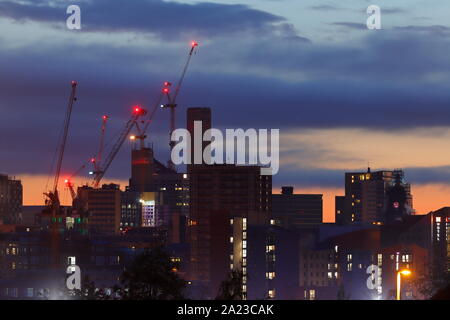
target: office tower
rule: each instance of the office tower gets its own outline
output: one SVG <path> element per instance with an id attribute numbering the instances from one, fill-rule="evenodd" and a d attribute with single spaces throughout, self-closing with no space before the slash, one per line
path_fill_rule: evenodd
<path id="1" fill-rule="evenodd" d="M 403 182 L 404 174 L 402 170 L 370 172 L 370 167 L 367 172 L 357 172 L 345 173 L 345 206 L 344 215 L 342 219 L 342 224 L 377 224 L 384 223 L 398 219 L 413 212 L 412 207 L 412 197 L 409 184 Z"/>
<path id="2" fill-rule="evenodd" d="M 113 184 L 108 185 L 104 184 L 100 190 L 85 186 L 78 188 L 78 195 L 88 213 L 88 227 L 89 233 L 95 234 L 112 235 L 118 234 L 120 230 L 121 210 L 121 190 L 119 189 L 119 185 Z"/>
<path id="3" fill-rule="evenodd" d="M 193 281 L 208 288 L 208 296 L 211 297 L 217 293 L 220 282 L 226 278 L 230 263 L 228 250 L 231 233 L 229 225 L 231 218 L 245 218 L 248 226 L 258 225 L 262 226 L 267 225 L 270 219 L 271 205 L 271 176 L 260 176 L 260 167 L 254 166 L 214 165 L 192 165 L 190 171 L 190 215 L 189 228 L 191 248 L 191 277 Z"/>
<path id="4" fill-rule="evenodd" d="M 9 224 L 15 224 L 20 223 L 23 197 L 23 190 L 22 185 L 20 180 L 11 179 L 6 175 L 0 174 L 0 223 Z"/>
<path id="5" fill-rule="evenodd" d="M 343 218 L 344 220 L 345 202 L 345 196 L 336 196 L 335 199 L 335 223 L 339 225 L 343 225 L 344 223 Z"/>
<path id="6" fill-rule="evenodd" d="M 281 226 L 289 229 L 294 228 L 315 227 L 320 225 L 323 220 L 323 202 L 321 194 L 294 194 L 294 187 L 288 186 L 283 186 L 281 194 L 272 194 L 272 215 L 273 219 L 278 220 Z"/>

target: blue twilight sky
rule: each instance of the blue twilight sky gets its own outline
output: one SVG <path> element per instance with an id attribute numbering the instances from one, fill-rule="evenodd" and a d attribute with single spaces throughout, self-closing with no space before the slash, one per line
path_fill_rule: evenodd
<path id="1" fill-rule="evenodd" d="M 328 192 L 329 196 L 342 192 L 343 173 L 348 170 L 362 170 L 369 163 L 375 169 L 404 168 L 409 181 L 415 185 L 419 208 L 425 211 L 443 203 L 450 176 L 450 57 L 450 2 L 423 0 L 351 0 L 331 1 L 305 0 L 189 1 L 135 0 L 51 0 L 0 0 L 0 171 L 43 185 L 48 174 L 65 109 L 71 80 L 79 81 L 78 101 L 75 107 L 64 169 L 66 174 L 73 172 L 96 152 L 99 137 L 100 117 L 104 114 L 111 116 L 106 140 L 112 140 L 129 116 L 129 108 L 136 103 L 149 106 L 156 101 L 162 81 L 177 79 L 185 59 L 190 41 L 194 39 L 201 43 L 179 97 L 178 126 L 184 126 L 186 106 L 210 106 L 213 110 L 213 126 L 223 128 L 281 128 L 281 170 L 274 180 L 275 187 L 290 183 L 305 192 Z M 164 161 L 168 160 L 168 113 L 159 109 L 150 131 L 157 157 Z M 130 145 L 126 143 L 107 176 L 111 179 L 127 180 L 129 174 L 129 155 Z M 81 7 L 82 30 L 66 29 L 66 8 L 73 3 Z M 368 30 L 366 9 L 371 3 L 381 7 L 382 30 Z M 28 203 L 36 202 L 42 191 L 30 187 L 25 190 Z M 439 202 L 430 201 L 430 190 L 441 193 Z"/>

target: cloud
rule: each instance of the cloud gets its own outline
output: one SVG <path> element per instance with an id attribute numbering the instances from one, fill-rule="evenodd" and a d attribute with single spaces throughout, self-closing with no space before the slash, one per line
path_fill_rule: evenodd
<path id="1" fill-rule="evenodd" d="M 330 25 L 338 26 L 347 28 L 357 30 L 362 30 L 367 29 L 367 27 L 366 25 L 362 23 L 344 22 L 332 22 L 334 23 L 330 23 Z"/>
<path id="2" fill-rule="evenodd" d="M 312 10 L 321 11 L 334 11 L 343 10 L 342 8 L 334 5 L 328 4 L 320 4 L 322 5 L 317 5 L 309 6 L 308 8 Z"/>
<path id="3" fill-rule="evenodd" d="M 413 32 L 422 36 L 433 35 L 431 36 L 449 37 L 450 35 L 450 27 L 445 26 L 441 25 L 419 26 L 415 25 L 410 25 L 408 26 L 400 26 L 394 27 L 394 30 L 402 31 L 410 33 Z"/>
<path id="4" fill-rule="evenodd" d="M 253 9 L 245 5 L 235 4 L 221 4 L 204 2 L 192 4 L 182 3 L 172 1 L 168 2 L 161 0 L 126 0 L 126 11 L 124 2 L 120 0 L 86 0 L 79 3 L 81 9 L 82 25 L 83 32 L 142 32 L 157 35 L 163 39 L 170 40 L 179 39 L 188 36 L 206 38 L 227 34 L 250 32 L 254 34 L 265 34 L 273 32 L 288 32 L 291 36 L 294 32 L 284 18 L 264 11 Z M 0 16 L 10 18 L 17 21 L 34 21 L 51 23 L 56 27 L 65 28 L 67 1 L 58 1 L 35 0 L 31 1 L 3 1 L 0 5 Z"/>

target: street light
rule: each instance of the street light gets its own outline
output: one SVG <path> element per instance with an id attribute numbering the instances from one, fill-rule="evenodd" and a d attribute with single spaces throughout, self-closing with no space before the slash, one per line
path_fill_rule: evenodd
<path id="1" fill-rule="evenodd" d="M 396 300 L 401 300 L 401 277 L 402 275 L 407 276 L 411 275 L 411 271 L 407 269 L 404 269 L 397 272 L 397 296 Z"/>

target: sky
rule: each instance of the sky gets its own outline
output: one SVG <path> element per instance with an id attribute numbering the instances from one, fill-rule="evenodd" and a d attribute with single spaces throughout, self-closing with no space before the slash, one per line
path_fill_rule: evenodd
<path id="1" fill-rule="evenodd" d="M 200 43 L 178 99 L 177 126 L 184 127 L 186 107 L 208 106 L 212 108 L 214 128 L 280 128 L 280 171 L 273 179 L 274 191 L 278 192 L 282 185 L 293 185 L 298 193 L 323 193 L 325 221 L 333 221 L 334 196 L 343 194 L 344 175 L 346 171 L 366 170 L 368 165 L 374 170 L 403 168 L 406 180 L 412 185 L 414 207 L 419 215 L 450 204 L 450 61 L 448 54 L 450 47 L 449 2 L 418 0 L 351 0 L 329 1 L 307 0 L 211 0 L 207 1 L 119 0 L 0 0 L 0 172 L 23 179 L 25 204 L 41 204 L 51 173 L 51 166 L 70 91 L 70 80 L 78 81 L 78 99 L 74 107 L 62 177 L 70 176 L 96 152 L 100 134 L 101 116 L 107 114 L 110 118 L 105 139 L 112 142 L 130 116 L 130 109 L 135 103 L 150 108 L 157 100 L 163 80 L 176 81 L 187 56 L 191 39 Z M 168 160 L 168 132 L 169 120 L 167 110 L 158 110 L 149 131 L 149 138 L 154 147 L 157 158 L 164 162 Z M 118 181 L 124 188 L 130 173 L 130 143 L 126 142 L 105 177 L 105 181 Z M 81 7 L 81 30 L 68 30 L 66 9 L 71 3 Z M 373 4 L 380 6 L 382 30 L 368 30 L 366 8 Z M 86 168 L 75 180 L 78 185 L 89 181 Z M 70 199 L 66 189 L 62 195 L 64 202 Z"/>

